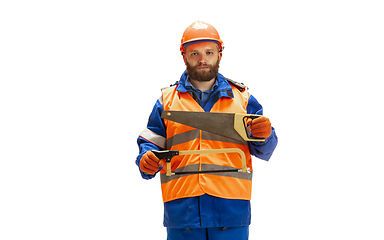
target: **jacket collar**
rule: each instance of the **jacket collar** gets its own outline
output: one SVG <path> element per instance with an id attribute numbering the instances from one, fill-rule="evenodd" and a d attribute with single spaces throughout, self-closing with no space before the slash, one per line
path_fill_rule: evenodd
<path id="1" fill-rule="evenodd" d="M 219 73 L 217 77 L 217 83 L 218 87 L 216 88 L 212 94 L 212 95 L 217 94 L 218 94 L 219 99 L 221 97 L 228 97 L 233 98 L 233 94 L 231 85 L 228 82 L 225 78 L 224 76 Z M 176 90 L 180 92 L 188 92 L 188 90 L 186 84 L 188 80 L 188 75 L 186 71 L 184 71 L 180 78 L 180 81 L 177 83 L 178 85 Z"/>

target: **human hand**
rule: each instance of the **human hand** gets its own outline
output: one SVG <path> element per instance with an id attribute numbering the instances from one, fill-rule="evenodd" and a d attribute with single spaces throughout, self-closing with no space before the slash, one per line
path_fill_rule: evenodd
<path id="1" fill-rule="evenodd" d="M 250 124 L 250 128 L 251 132 L 254 137 L 262 138 L 266 139 L 267 138 L 271 135 L 271 131 L 272 129 L 270 120 L 266 117 L 262 116 L 252 120 L 253 119 L 248 118 L 247 120 L 247 124 Z"/>
<path id="2" fill-rule="evenodd" d="M 155 154 L 151 151 L 147 151 L 142 157 L 139 164 L 140 168 L 140 170 L 148 174 L 153 175 L 159 170 L 159 168 L 163 166 L 165 162 L 164 160 L 161 160 L 155 156 Z"/>

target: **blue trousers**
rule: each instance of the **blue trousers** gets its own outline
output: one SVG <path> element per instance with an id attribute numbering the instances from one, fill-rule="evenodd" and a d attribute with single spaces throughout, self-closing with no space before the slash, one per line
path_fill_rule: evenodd
<path id="1" fill-rule="evenodd" d="M 248 240 L 249 232 L 249 226 L 244 227 L 239 227 L 219 228 L 213 227 L 215 228 L 203 228 L 187 229 L 167 228 L 167 240 Z"/>

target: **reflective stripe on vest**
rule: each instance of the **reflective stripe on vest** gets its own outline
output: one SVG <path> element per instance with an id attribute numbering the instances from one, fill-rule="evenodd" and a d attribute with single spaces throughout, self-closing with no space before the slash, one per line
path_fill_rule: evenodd
<path id="1" fill-rule="evenodd" d="M 189 131 L 179 134 L 176 135 L 167 139 L 166 142 L 166 148 L 168 149 L 172 148 L 172 146 L 187 142 L 188 142 L 195 139 L 200 137 L 200 130 L 198 129 L 194 129 Z M 217 141 L 227 142 L 240 144 L 245 145 L 249 144 L 245 141 L 240 141 L 233 139 L 225 137 L 212 133 L 204 131 L 202 131 L 202 139 L 206 140 Z"/>
<path id="2" fill-rule="evenodd" d="M 221 198 L 251 200 L 252 173 L 252 165 L 250 152 L 246 141 L 238 141 L 167 120 L 164 120 L 167 132 L 166 149 L 173 150 L 191 150 L 212 149 L 235 148 L 241 149 L 245 153 L 247 166 L 250 169 L 251 173 L 235 172 L 217 172 L 217 170 L 235 170 L 242 169 L 242 164 L 241 159 L 238 153 L 222 153 L 195 155 L 176 156 L 172 158 L 171 165 L 172 172 L 176 172 L 179 174 L 171 176 L 166 176 L 166 168 L 162 168 L 160 177 L 162 189 L 163 201 L 166 202 L 177 199 L 202 195 L 207 194 Z M 205 112 L 198 103 L 187 93 L 176 91 L 177 85 L 163 90 L 163 110 L 188 111 L 196 111 Z M 212 108 L 210 112 L 216 112 L 247 113 L 248 94 L 246 91 L 241 92 L 235 87 L 231 87 L 235 97 L 221 97 Z M 210 173 L 198 174 L 197 171 L 216 171 Z M 181 174 L 184 172 L 195 172 L 191 173 Z"/>

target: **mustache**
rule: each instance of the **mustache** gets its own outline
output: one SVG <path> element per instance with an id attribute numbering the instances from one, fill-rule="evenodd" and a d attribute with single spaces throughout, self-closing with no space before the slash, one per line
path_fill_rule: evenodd
<path id="1" fill-rule="evenodd" d="M 200 64 L 196 67 L 203 67 L 201 66 L 206 67 L 211 67 L 212 65 L 205 63 L 198 63 Z"/>

